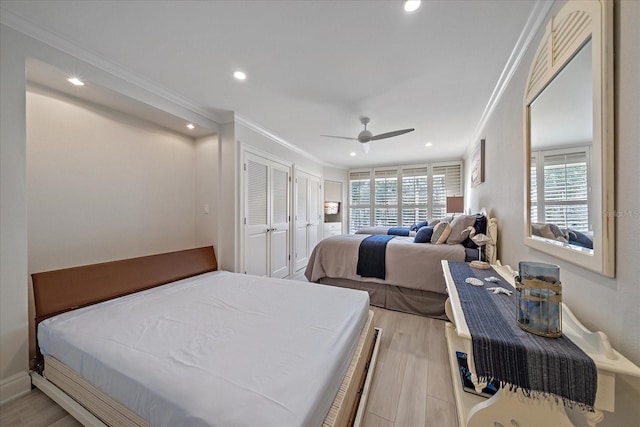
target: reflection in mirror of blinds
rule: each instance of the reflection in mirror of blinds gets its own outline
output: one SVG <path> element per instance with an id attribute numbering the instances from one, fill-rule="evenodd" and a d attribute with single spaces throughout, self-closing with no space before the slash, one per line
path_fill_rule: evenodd
<path id="1" fill-rule="evenodd" d="M 390 227 L 397 226 L 407 227 L 422 221 L 444 217 L 446 208 L 446 197 L 462 194 L 461 162 L 447 163 L 349 171 L 349 232 L 353 233 L 360 228 L 373 225 Z"/>
<path id="2" fill-rule="evenodd" d="M 590 146 L 532 152 L 531 158 L 531 222 L 555 224 L 562 228 L 568 228 L 579 231 L 593 231 L 589 215 L 589 166 Z M 544 173 L 537 174 L 538 169 Z"/>

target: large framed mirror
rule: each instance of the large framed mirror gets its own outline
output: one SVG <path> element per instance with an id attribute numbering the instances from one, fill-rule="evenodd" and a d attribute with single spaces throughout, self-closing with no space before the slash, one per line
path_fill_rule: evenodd
<path id="1" fill-rule="evenodd" d="M 534 57 L 524 96 L 525 120 L 525 244 L 538 250 L 610 277 L 615 276 L 614 239 L 615 214 L 614 210 L 613 67 L 613 3 L 607 0 L 591 1 L 569 0 L 550 20 Z"/>

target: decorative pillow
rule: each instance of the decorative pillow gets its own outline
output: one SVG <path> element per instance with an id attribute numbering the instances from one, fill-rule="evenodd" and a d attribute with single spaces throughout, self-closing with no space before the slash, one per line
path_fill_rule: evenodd
<path id="1" fill-rule="evenodd" d="M 532 235 L 541 237 L 566 243 L 569 242 L 567 238 L 560 228 L 555 224 L 535 223 L 531 223 L 531 229 Z"/>
<path id="2" fill-rule="evenodd" d="M 476 220 L 476 215 L 459 215 L 454 217 L 451 223 L 451 231 L 447 239 L 447 244 L 460 244 L 468 237 L 471 230 L 469 227 L 473 226 Z"/>
<path id="3" fill-rule="evenodd" d="M 415 223 L 410 227 L 410 231 L 417 231 L 421 228 L 428 225 L 428 222 L 426 221 L 422 221 L 418 223 Z"/>
<path id="4" fill-rule="evenodd" d="M 567 231 L 569 238 L 568 242 L 573 245 L 579 246 L 590 249 L 593 249 L 593 242 L 592 238 L 589 233 L 582 232 L 574 230 L 567 229 Z"/>
<path id="5" fill-rule="evenodd" d="M 430 224 L 428 225 L 434 226 L 441 222 L 447 222 L 451 223 L 453 219 L 453 216 L 449 216 L 439 219 L 433 219 L 427 223 Z"/>
<path id="6" fill-rule="evenodd" d="M 429 243 L 431 240 L 432 235 L 434 230 L 434 226 L 422 226 L 418 231 L 415 237 L 414 242 L 415 243 Z"/>
<path id="7" fill-rule="evenodd" d="M 443 244 L 446 242 L 449 235 L 451 231 L 451 227 L 448 221 L 440 221 L 434 228 L 433 233 L 431 239 L 431 244 Z"/>

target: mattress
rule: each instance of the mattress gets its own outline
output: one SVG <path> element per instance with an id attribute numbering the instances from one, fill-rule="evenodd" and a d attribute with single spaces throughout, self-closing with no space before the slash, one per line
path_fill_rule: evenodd
<path id="1" fill-rule="evenodd" d="M 38 341 L 43 354 L 56 358 L 98 388 L 155 426 L 247 426 L 320 425 L 327 414 L 349 364 L 363 326 L 367 320 L 369 299 L 366 292 L 330 287 L 321 287 L 302 282 L 257 277 L 225 272 L 212 272 L 53 317 L 42 322 L 38 329 Z"/>

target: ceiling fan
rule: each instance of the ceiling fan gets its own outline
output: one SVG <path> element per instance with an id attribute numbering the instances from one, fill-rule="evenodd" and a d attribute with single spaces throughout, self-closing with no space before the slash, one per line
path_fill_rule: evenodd
<path id="1" fill-rule="evenodd" d="M 370 148 L 369 143 L 371 141 L 379 140 L 397 136 L 416 130 L 414 128 L 399 130 L 383 133 L 384 134 L 373 135 L 372 132 L 367 129 L 367 125 L 370 121 L 370 118 L 366 117 L 361 117 L 360 121 L 364 126 L 364 130 L 360 132 L 357 137 L 349 137 L 329 135 L 320 135 L 326 137 L 337 138 L 351 140 L 356 140 L 360 142 L 364 153 L 368 153 Z"/>

